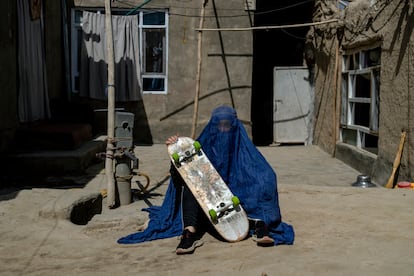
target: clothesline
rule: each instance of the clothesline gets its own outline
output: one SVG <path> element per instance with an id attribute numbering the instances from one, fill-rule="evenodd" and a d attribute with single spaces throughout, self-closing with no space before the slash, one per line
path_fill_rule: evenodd
<path id="1" fill-rule="evenodd" d="M 333 23 L 338 21 L 338 19 L 331 19 L 329 20 L 309 23 L 295 24 L 289 25 L 269 26 L 248 27 L 242 28 L 205 28 L 199 29 L 201 28 L 196 28 L 195 31 L 239 31 L 260 30 L 278 29 L 291 28 L 298 27 L 313 26 L 323 24 Z"/>

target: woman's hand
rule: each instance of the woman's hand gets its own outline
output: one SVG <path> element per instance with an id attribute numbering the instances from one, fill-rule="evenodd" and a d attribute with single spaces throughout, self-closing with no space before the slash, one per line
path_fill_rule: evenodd
<path id="1" fill-rule="evenodd" d="M 165 143 L 166 143 L 167 146 L 175 143 L 178 141 L 178 136 L 179 138 L 178 134 L 173 136 L 172 136 L 167 139 Z"/>

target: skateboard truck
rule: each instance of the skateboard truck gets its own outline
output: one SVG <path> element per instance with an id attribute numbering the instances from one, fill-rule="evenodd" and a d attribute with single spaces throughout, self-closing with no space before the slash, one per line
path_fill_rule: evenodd
<path id="1" fill-rule="evenodd" d="M 196 140 L 193 144 L 193 148 L 190 150 L 186 150 L 181 156 L 179 153 L 175 152 L 172 154 L 173 161 L 174 159 L 175 164 L 178 168 L 180 167 L 182 162 L 188 162 L 192 161 L 192 160 L 195 155 L 199 155 L 200 156 L 202 155 L 201 148 L 201 144 L 197 141 Z"/>
<path id="2" fill-rule="evenodd" d="M 217 209 L 210 209 L 209 212 L 210 216 L 214 224 L 218 223 L 218 219 L 226 215 L 230 212 L 235 211 L 239 211 L 240 201 L 238 197 L 237 196 L 233 196 L 231 200 L 231 202 L 227 202 L 227 204 L 223 202 L 220 203 L 216 208 Z"/>

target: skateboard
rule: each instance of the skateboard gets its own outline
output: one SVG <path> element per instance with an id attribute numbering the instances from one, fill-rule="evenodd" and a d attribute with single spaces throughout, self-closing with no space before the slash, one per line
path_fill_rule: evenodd
<path id="1" fill-rule="evenodd" d="M 230 242 L 234 242 L 242 240 L 247 236 L 249 229 L 249 225 L 247 216 L 238 199 L 231 191 L 228 187 L 203 151 L 200 143 L 188 137 L 179 137 L 177 142 L 168 146 L 168 153 L 172 162 L 205 213 L 219 234 L 226 240 Z"/>

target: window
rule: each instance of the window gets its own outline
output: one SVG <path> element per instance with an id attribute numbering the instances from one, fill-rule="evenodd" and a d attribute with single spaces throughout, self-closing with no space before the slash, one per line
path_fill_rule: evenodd
<path id="1" fill-rule="evenodd" d="M 134 12 L 139 18 L 140 55 L 141 65 L 141 77 L 143 93 L 152 93 L 163 94 L 167 93 L 167 79 L 168 74 L 167 70 L 168 44 L 168 13 L 165 11 L 142 10 Z M 80 54 L 81 56 L 82 34 L 82 10 L 72 9 L 71 56 L 71 77 L 72 93 L 79 93 Z M 129 10 L 124 10 L 112 9 L 112 15 L 126 15 Z M 105 13 L 104 9 L 95 9 L 89 11 Z"/>
<path id="2" fill-rule="evenodd" d="M 371 50 L 357 52 L 343 56 L 342 81 L 342 97 L 341 101 L 342 105 L 341 112 L 341 141 L 377 154 L 378 144 L 379 110 L 380 67 L 380 58 L 381 52 L 379 47 Z"/>
<path id="3" fill-rule="evenodd" d="M 167 18 L 164 13 L 156 12 L 146 12 L 141 12 L 140 21 L 141 52 L 142 72 L 142 84 L 144 93 L 158 93 L 166 92 L 167 57 L 166 52 L 167 49 L 166 44 L 167 39 L 166 26 Z"/>

